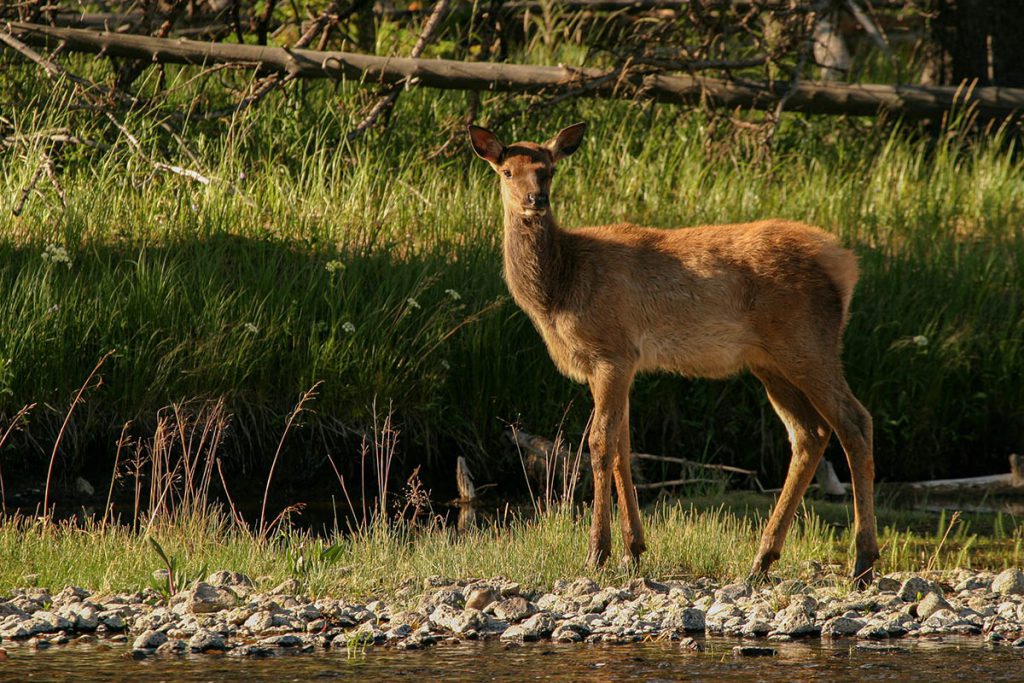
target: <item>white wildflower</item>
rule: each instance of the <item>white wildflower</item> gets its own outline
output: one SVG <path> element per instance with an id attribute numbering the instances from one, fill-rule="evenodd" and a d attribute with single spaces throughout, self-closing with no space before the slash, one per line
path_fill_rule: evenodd
<path id="1" fill-rule="evenodd" d="M 325 264 L 325 268 L 328 272 L 332 273 L 344 270 L 345 266 L 344 263 L 338 260 L 330 260 Z"/>
<path id="2" fill-rule="evenodd" d="M 410 308 L 415 309 L 420 309 L 421 307 L 419 303 L 413 297 L 409 297 L 406 302 Z"/>
<path id="3" fill-rule="evenodd" d="M 253 322 L 247 322 L 244 326 L 247 331 L 253 334 L 259 333 L 259 329 Z"/>
<path id="4" fill-rule="evenodd" d="M 449 288 L 444 291 L 453 301 L 458 301 L 462 299 L 461 295 L 458 291 Z"/>
<path id="5" fill-rule="evenodd" d="M 64 246 L 55 244 L 47 244 L 42 255 L 43 260 L 49 263 L 57 264 L 62 263 L 70 267 L 71 263 L 71 259 L 67 250 Z"/>
<path id="6" fill-rule="evenodd" d="M 929 341 L 927 337 L 923 335 L 917 335 L 912 338 L 912 342 L 919 347 L 924 347 L 928 345 Z"/>
<path id="7" fill-rule="evenodd" d="M 451 369 L 449 362 L 443 359 L 440 362 L 440 364 L 445 371 L 446 369 L 446 371 Z"/>
<path id="8" fill-rule="evenodd" d="M 349 321 L 345 321 L 341 326 L 342 330 L 347 333 L 350 334 L 354 333 L 356 329 L 355 325 Z"/>

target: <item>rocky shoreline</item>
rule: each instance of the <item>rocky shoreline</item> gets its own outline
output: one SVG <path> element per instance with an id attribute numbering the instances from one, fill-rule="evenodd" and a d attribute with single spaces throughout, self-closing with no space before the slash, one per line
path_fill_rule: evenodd
<path id="1" fill-rule="evenodd" d="M 154 590 L 125 594 L 96 594 L 70 586 L 53 595 L 41 588 L 17 589 L 0 601 L 0 660 L 6 647 L 44 648 L 74 643 L 105 642 L 123 645 L 134 658 L 192 653 L 262 656 L 329 648 L 357 650 L 373 645 L 413 650 L 448 641 L 499 639 L 510 647 L 540 639 L 563 643 L 624 643 L 654 640 L 677 642 L 682 649 L 702 649 L 695 636 L 721 635 L 765 641 L 784 641 L 801 638 L 848 638 L 868 641 L 970 634 L 1002 646 L 1024 648 L 1024 571 L 1010 568 L 998 574 L 968 571 L 927 574 L 895 574 L 882 577 L 866 591 L 853 591 L 841 584 L 816 585 L 794 580 L 756 587 L 741 583 L 721 585 L 709 579 L 661 582 L 638 578 L 621 587 L 600 587 L 588 578 L 557 582 L 550 592 L 532 591 L 504 578 L 456 582 L 432 577 L 419 586 L 407 585 L 388 600 L 363 603 L 302 597 L 299 582 L 290 579 L 271 591 L 259 592 L 250 578 L 236 572 L 220 571 L 169 598 Z M 737 654 L 773 654 L 773 649 L 762 646 L 737 646 Z"/>

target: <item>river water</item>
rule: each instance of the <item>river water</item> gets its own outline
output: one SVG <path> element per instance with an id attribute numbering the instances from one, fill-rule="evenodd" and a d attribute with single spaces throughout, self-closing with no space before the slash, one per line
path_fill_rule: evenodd
<path id="1" fill-rule="evenodd" d="M 501 681 L 542 680 L 575 681 L 827 681 L 979 682 L 1024 680 L 1024 650 L 984 644 L 979 637 L 864 644 L 857 641 L 805 641 L 785 643 L 755 642 L 777 648 L 779 656 L 751 658 L 733 655 L 732 647 L 743 641 L 709 637 L 704 653 L 681 650 L 673 643 L 648 643 L 617 646 L 533 644 L 507 649 L 501 642 L 442 644 L 423 650 L 405 652 L 372 647 L 359 654 L 337 650 L 254 659 L 209 655 L 132 660 L 125 646 L 72 645 L 38 652 L 25 647 L 8 647 L 8 658 L 0 663 L 0 681 L 166 681 L 170 682 L 241 681 L 248 683 L 298 681 Z"/>

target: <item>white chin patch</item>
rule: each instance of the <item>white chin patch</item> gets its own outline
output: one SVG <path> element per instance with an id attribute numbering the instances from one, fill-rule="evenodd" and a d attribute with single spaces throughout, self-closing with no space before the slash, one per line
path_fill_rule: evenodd
<path id="1" fill-rule="evenodd" d="M 547 209 L 539 209 L 527 208 L 523 210 L 523 215 L 528 217 L 544 215 L 547 211 Z"/>

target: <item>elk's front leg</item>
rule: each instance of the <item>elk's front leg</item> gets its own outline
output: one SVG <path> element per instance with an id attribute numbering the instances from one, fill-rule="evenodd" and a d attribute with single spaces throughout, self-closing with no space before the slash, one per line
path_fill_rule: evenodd
<path id="1" fill-rule="evenodd" d="M 601 567 L 611 554 L 611 488 L 616 449 L 618 445 L 628 397 L 628 393 L 633 374 L 631 370 L 626 372 L 612 364 L 601 364 L 590 378 L 590 387 L 594 400 L 594 415 L 589 439 L 594 487 L 593 515 L 590 536 L 589 564 L 593 568 Z"/>

